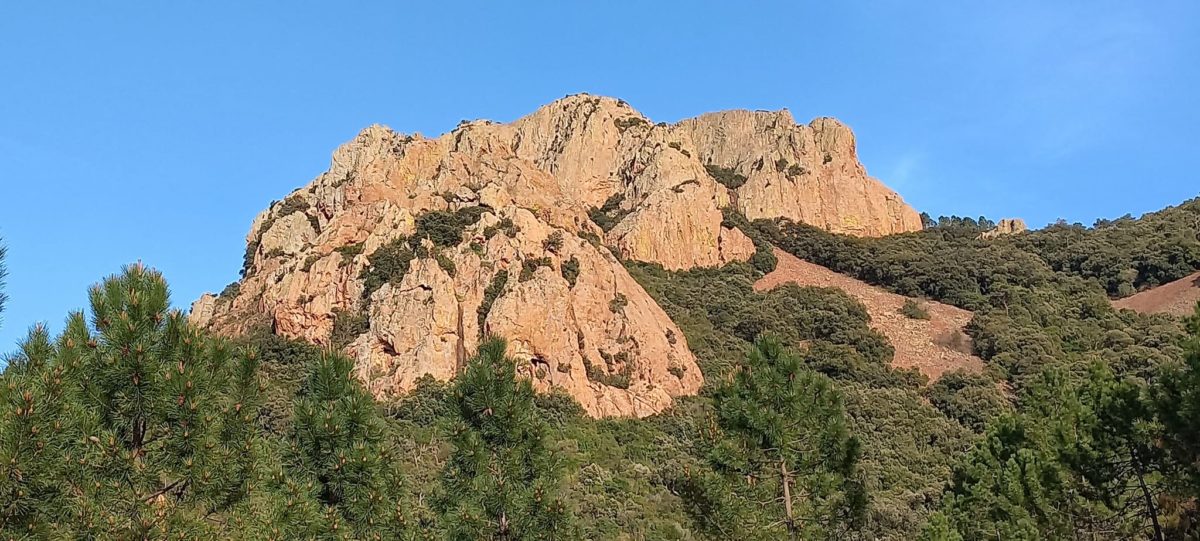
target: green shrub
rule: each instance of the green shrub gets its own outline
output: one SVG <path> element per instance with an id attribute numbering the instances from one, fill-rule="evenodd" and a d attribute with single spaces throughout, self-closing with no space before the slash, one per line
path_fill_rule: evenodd
<path id="1" fill-rule="evenodd" d="M 686 157 L 690 158 L 691 154 L 687 150 L 683 149 L 681 144 L 677 142 L 669 142 L 668 146 L 684 155 Z"/>
<path id="2" fill-rule="evenodd" d="M 574 287 L 578 278 L 580 270 L 580 262 L 576 257 L 572 256 L 568 261 L 563 261 L 560 266 L 560 272 L 563 277 L 568 283 L 570 287 Z"/>
<path id="3" fill-rule="evenodd" d="M 363 312 L 338 309 L 333 310 L 333 324 L 330 339 L 331 346 L 337 350 L 343 349 L 356 338 L 370 329 L 369 317 Z"/>
<path id="4" fill-rule="evenodd" d="M 614 119 L 614 124 L 618 129 L 622 133 L 631 128 L 648 125 L 649 124 L 645 119 L 638 117 L 627 117 L 623 118 Z"/>
<path id="5" fill-rule="evenodd" d="M 705 167 L 710 176 L 719 183 L 730 189 L 737 189 L 746 183 L 749 178 L 737 172 L 735 169 L 722 167 L 714 164 L 708 164 Z"/>
<path id="6" fill-rule="evenodd" d="M 916 301 L 912 299 L 906 299 L 905 301 L 899 310 L 899 313 L 911 319 L 926 320 L 930 319 L 930 313 Z"/>
<path id="7" fill-rule="evenodd" d="M 372 294 L 386 283 L 399 284 L 408 270 L 411 262 L 415 257 L 408 238 L 398 237 L 380 247 L 368 257 L 368 266 L 359 274 L 364 283 L 363 298 L 368 300 Z"/>
<path id="8" fill-rule="evenodd" d="M 514 238 L 521 229 L 515 224 L 511 218 L 505 217 L 495 224 L 485 227 L 483 231 L 485 238 L 490 239 L 498 232 L 503 232 L 510 238 Z"/>
<path id="9" fill-rule="evenodd" d="M 518 278 L 520 282 L 525 282 L 532 278 L 536 269 L 543 266 L 548 267 L 552 266 L 552 260 L 548 257 L 542 257 L 538 258 L 528 258 L 522 261 L 522 268 Z"/>
<path id="10" fill-rule="evenodd" d="M 439 252 L 436 256 L 436 260 L 440 268 L 447 273 L 450 277 L 454 277 L 456 274 L 456 266 L 453 260 L 443 253 Z"/>
<path id="11" fill-rule="evenodd" d="M 610 310 L 614 313 L 623 313 L 624 309 L 628 304 L 628 299 L 623 293 L 617 293 L 614 298 L 610 301 L 609 306 Z"/>
<path id="12" fill-rule="evenodd" d="M 601 207 L 592 209 L 589 213 L 589 218 L 604 231 L 607 232 L 617 225 L 629 212 L 621 209 L 621 205 L 624 200 L 624 193 L 618 193 L 609 197 Z"/>
<path id="13" fill-rule="evenodd" d="M 633 368 L 624 351 L 612 356 L 602 352 L 601 354 L 610 371 L 603 370 L 591 363 L 585 355 L 583 361 L 586 374 L 589 380 L 608 386 L 621 389 L 628 389 L 631 383 Z M 611 371 L 612 364 L 621 363 L 621 370 Z"/>
<path id="14" fill-rule="evenodd" d="M 413 236 L 413 242 L 418 242 L 422 239 L 428 239 L 437 247 L 451 247 L 456 246 L 462 242 L 463 233 L 466 228 L 478 222 L 482 214 L 489 209 L 481 206 L 464 207 L 454 212 L 446 211 L 431 211 L 418 216 L 416 220 L 416 230 Z"/>
<path id="15" fill-rule="evenodd" d="M 342 256 L 342 264 L 344 265 L 349 263 L 357 256 L 363 253 L 365 246 L 365 242 L 360 242 L 351 244 L 335 248 L 335 251 Z"/>
<path id="16" fill-rule="evenodd" d="M 548 252 L 557 254 L 562 248 L 564 243 L 564 237 L 562 231 L 556 230 L 545 239 L 543 241 L 542 245 L 544 250 L 548 251 Z"/>
<path id="17" fill-rule="evenodd" d="M 231 301 L 240 293 L 240 282 L 236 281 L 227 285 L 218 296 L 218 299 Z"/>
<path id="18" fill-rule="evenodd" d="M 486 319 L 494 302 L 503 292 L 507 284 L 509 275 L 507 270 L 502 269 L 495 274 L 485 291 L 480 305 L 477 309 L 477 318 L 480 335 L 483 336 Z"/>

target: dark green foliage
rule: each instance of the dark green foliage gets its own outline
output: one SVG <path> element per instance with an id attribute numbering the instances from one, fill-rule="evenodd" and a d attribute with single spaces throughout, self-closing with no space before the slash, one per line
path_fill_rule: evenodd
<path id="1" fill-rule="evenodd" d="M 774 253 L 774 249 L 769 239 L 755 227 L 738 211 L 730 207 L 722 209 L 723 216 L 722 227 L 735 228 L 743 232 L 754 242 L 755 252 L 749 261 L 754 270 L 761 275 L 767 274 L 774 270 L 777 264 L 777 259 Z"/>
<path id="2" fill-rule="evenodd" d="M 903 388 L 875 388 L 857 383 L 838 385 L 843 394 L 851 431 L 863 443 L 859 466 L 870 500 L 860 533 L 863 538 L 907 540 L 915 537 L 931 511 L 935 510 L 946 482 L 952 473 L 955 462 L 970 449 L 976 439 L 969 431 L 931 406 L 914 390 Z"/>
<path id="3" fill-rule="evenodd" d="M 564 238 L 562 231 L 556 230 L 543 240 L 542 246 L 545 251 L 556 254 L 563 248 Z"/>
<path id="4" fill-rule="evenodd" d="M 997 383 L 987 376 L 959 371 L 944 374 L 923 392 L 930 403 L 948 417 L 957 420 L 964 426 L 976 432 L 982 432 L 989 421 L 1001 415 L 1010 412 L 1011 408 L 1008 400 L 999 389 Z"/>
<path id="5" fill-rule="evenodd" d="M 480 305 L 477 310 L 477 315 L 478 325 L 481 335 L 483 334 L 487 317 L 495 300 L 502 294 L 507 284 L 509 275 L 507 270 L 501 269 L 493 276 L 491 281 L 485 291 Z"/>
<path id="6" fill-rule="evenodd" d="M 1187 276 L 1200 266 L 1200 200 L 1194 199 L 1177 206 L 1148 214 L 1137 220 L 1127 216 L 1114 220 L 1098 220 L 1091 229 L 1080 225 L 1056 224 L 1039 231 L 1013 238 L 1012 243 L 1041 257 L 1054 270 L 1097 280 L 1111 297 L 1124 297 L 1142 289 L 1166 283 Z"/>
<path id="7" fill-rule="evenodd" d="M 521 229 L 515 224 L 511 218 L 505 217 L 495 224 L 485 227 L 483 231 L 484 237 L 490 239 L 498 232 L 503 232 L 510 238 L 514 238 Z"/>
<path id="8" fill-rule="evenodd" d="M 364 283 L 363 299 L 369 299 L 370 295 L 387 283 L 399 284 L 408 270 L 410 263 L 415 257 L 414 253 L 407 238 L 399 237 L 380 247 L 368 257 L 369 264 L 362 272 L 360 277 Z"/>
<path id="9" fill-rule="evenodd" d="M 253 266 L 256 254 L 260 245 L 260 237 L 257 237 L 248 242 L 243 255 L 243 264 L 239 273 L 244 278 Z"/>
<path id="10" fill-rule="evenodd" d="M 621 208 L 624 198 L 624 193 L 616 193 L 608 198 L 601 207 L 589 210 L 589 218 L 606 233 L 613 228 L 630 212 Z"/>
<path id="11" fill-rule="evenodd" d="M 341 255 L 343 259 L 343 264 L 349 263 L 355 257 L 363 253 L 365 246 L 363 242 L 359 242 L 352 244 L 338 247 L 334 250 Z"/>
<path id="12" fill-rule="evenodd" d="M 315 481 L 314 493 L 318 502 L 338 512 L 334 525 L 342 521 L 354 538 L 397 539 L 411 536 L 410 528 L 415 526 L 409 505 L 402 493 L 402 481 L 396 466 L 394 446 L 387 440 L 385 423 L 378 414 L 373 400 L 353 376 L 354 364 L 351 359 L 335 352 L 324 352 L 310 370 L 296 402 L 292 446 L 289 454 L 293 464 L 290 470 Z"/>
<path id="13" fill-rule="evenodd" d="M 370 323 L 366 313 L 339 309 L 333 309 L 333 325 L 330 337 L 330 345 L 336 350 L 341 350 L 356 338 L 370 329 Z"/>
<path id="14" fill-rule="evenodd" d="M 622 118 L 614 119 L 614 124 L 618 129 L 622 133 L 631 128 L 643 126 L 647 126 L 648 122 L 644 119 L 640 117 L 626 117 Z"/>
<path id="15" fill-rule="evenodd" d="M 731 381 L 718 389 L 714 395 L 717 420 L 723 434 L 708 456 L 716 471 L 698 485 L 706 506 L 716 506 L 718 513 L 698 515 L 696 520 L 715 536 L 740 539 L 838 539 L 859 528 L 868 501 L 857 468 L 861 448 L 857 439 L 851 436 L 841 397 L 829 379 L 805 368 L 800 358 L 787 351 L 774 339 L 760 338 L 742 363 L 738 364 Z"/>
<path id="16" fill-rule="evenodd" d="M 615 355 L 611 355 L 601 352 L 606 368 L 602 369 L 585 356 L 583 362 L 586 374 L 589 380 L 608 386 L 621 389 L 629 389 L 634 366 L 628 358 L 627 354 L 621 352 Z"/>
<path id="17" fill-rule="evenodd" d="M 679 152 L 685 156 L 691 158 L 691 153 L 685 149 L 683 149 L 681 144 L 677 142 L 671 142 L 667 144 L 671 148 Z"/>
<path id="18" fill-rule="evenodd" d="M 535 271 L 540 267 L 552 267 L 552 260 L 548 257 L 541 257 L 539 258 L 527 258 L 522 261 L 522 267 L 518 277 L 520 282 L 525 282 L 532 278 Z"/>
<path id="19" fill-rule="evenodd" d="M 5 260 L 7 248 L 2 244 L 0 244 L 0 315 L 2 315 L 7 301 L 7 296 L 4 291 L 5 283 L 5 279 L 7 276 L 7 269 L 5 265 Z M 4 321 L 0 318 L 0 324 Z"/>
<path id="20" fill-rule="evenodd" d="M 487 207 L 474 206 L 465 207 L 453 212 L 447 211 L 431 211 L 418 216 L 416 220 L 416 231 L 412 238 L 415 243 L 422 239 L 428 239 L 437 247 L 451 247 L 456 246 L 462 242 L 463 233 L 466 228 L 478 222 L 483 213 L 488 211 Z"/>
<path id="21" fill-rule="evenodd" d="M 239 341 L 240 345 L 256 351 L 260 362 L 261 380 L 268 383 L 263 391 L 262 404 L 257 421 L 260 429 L 267 437 L 283 439 L 291 435 L 293 400 L 304 380 L 308 367 L 319 360 L 321 351 L 318 347 L 303 341 L 285 338 L 272 333 L 269 328 L 259 328 L 250 332 Z"/>
<path id="22" fill-rule="evenodd" d="M 655 265 L 631 262 L 626 265 L 635 278 L 684 331 L 690 348 L 696 355 L 707 380 L 721 379 L 729 368 L 730 352 L 742 350 L 761 334 L 773 334 L 798 351 L 817 370 L 836 379 L 857 381 L 884 386 L 910 386 L 916 383 L 912 374 L 891 370 L 888 366 L 893 350 L 884 337 L 868 327 L 869 318 L 864 307 L 846 294 L 837 289 L 805 288 L 789 285 L 760 293 L 753 290 L 754 272 L 748 265 L 736 264 L 717 269 L 701 269 L 670 273 Z"/>
<path id="23" fill-rule="evenodd" d="M 276 216 L 281 217 L 290 215 L 296 212 L 307 212 L 311 207 L 307 200 L 300 196 L 293 196 L 283 200 L 278 209 L 271 212 Z M 268 227 L 262 230 L 264 231 L 270 228 Z"/>
<path id="24" fill-rule="evenodd" d="M 219 299 L 226 300 L 231 300 L 239 294 L 240 290 L 240 282 L 235 281 L 230 283 L 222 290 L 218 296 Z"/>
<path id="25" fill-rule="evenodd" d="M 974 350 L 1016 388 L 1046 365 L 1088 363 L 1087 355 L 1095 353 L 1112 362 L 1119 371 L 1133 371 L 1145 377 L 1158 365 L 1178 356 L 1179 327 L 1168 318 L 1115 312 L 1100 288 L 1078 277 L 1055 272 L 1038 255 L 1022 250 L 1011 240 L 978 241 L 979 222 L 971 219 L 947 219 L 937 226 L 921 232 L 874 239 L 864 239 L 835 235 L 798 223 L 756 221 L 755 226 L 787 252 L 907 296 L 924 296 L 977 311 L 967 330 L 974 343 Z"/>
<path id="26" fill-rule="evenodd" d="M 439 252 L 435 257 L 439 267 L 451 277 L 454 277 L 456 273 L 456 266 L 453 260 L 449 256 Z"/>
<path id="27" fill-rule="evenodd" d="M 929 313 L 916 301 L 912 299 L 906 299 L 898 312 L 911 319 L 915 319 L 926 320 L 930 319 Z"/>
<path id="28" fill-rule="evenodd" d="M 563 277 L 568 283 L 570 287 L 574 287 L 580 272 L 580 262 L 576 257 L 572 256 L 569 260 L 563 261 L 560 265 L 560 272 Z"/>
<path id="29" fill-rule="evenodd" d="M 916 233 L 879 238 L 860 238 L 833 234 L 805 224 L 782 221 L 777 223 L 760 220 L 754 224 L 769 242 L 798 257 L 911 297 L 926 297 L 973 310 L 987 306 L 989 297 L 1000 295 L 1012 288 L 1042 287 L 1054 279 L 1053 271 L 1037 256 L 998 242 L 976 241 L 977 232 L 937 229 Z"/>
<path id="30" fill-rule="evenodd" d="M 611 312 L 618 313 L 622 313 L 624 309 L 628 304 L 628 299 L 623 293 L 617 293 L 611 301 L 610 299 L 609 307 Z"/>
<path id="31" fill-rule="evenodd" d="M 170 310 L 166 284 L 158 273 L 136 265 L 90 289 L 91 325 L 80 312 L 70 315 L 65 332 L 53 343 L 43 327 L 35 327 L 2 376 L 0 426 L 0 530 L 9 535 L 57 538 L 92 536 L 122 538 L 163 537 L 184 535 L 219 536 L 220 524 L 204 522 L 204 516 L 246 506 L 258 457 L 255 424 L 259 403 L 258 361 L 253 355 L 191 328 L 180 313 Z"/>
<path id="32" fill-rule="evenodd" d="M 1175 462 L 1186 466 L 1181 473 L 1180 480 L 1185 486 L 1185 491 L 1193 496 L 1200 496 L 1200 304 L 1198 304 L 1193 315 L 1187 320 L 1188 336 L 1185 342 L 1186 352 L 1182 362 L 1168 367 L 1153 389 L 1157 409 L 1164 428 L 1164 447 Z"/>
<path id="33" fill-rule="evenodd" d="M 527 379 L 517 380 L 514 361 L 506 356 L 506 344 L 502 339 L 485 340 L 454 386 L 453 397 L 457 419 L 452 439 L 454 450 L 443 472 L 441 489 L 436 500 L 449 539 L 546 540 L 569 539 L 576 537 L 571 513 L 559 496 L 561 482 L 560 463 L 547 443 L 546 426 L 534 404 L 534 392 Z"/>
<path id="34" fill-rule="evenodd" d="M 710 176 L 719 183 L 730 189 L 737 189 L 746 183 L 748 179 L 745 175 L 738 173 L 736 169 L 723 167 L 713 164 L 707 164 L 705 167 Z"/>

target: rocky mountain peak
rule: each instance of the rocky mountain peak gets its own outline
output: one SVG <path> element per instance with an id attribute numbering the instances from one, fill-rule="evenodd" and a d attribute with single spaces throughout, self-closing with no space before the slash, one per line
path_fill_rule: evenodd
<path id="1" fill-rule="evenodd" d="M 832 118 L 797 126 L 789 112 L 732 111 L 708 114 L 672 125 L 655 124 L 621 100 L 582 94 L 559 99 L 512 123 L 469 121 L 436 138 L 401 134 L 383 126 L 370 126 L 335 151 L 329 169 L 257 216 L 248 235 L 243 281 L 220 296 L 206 295 L 192 307 L 195 322 L 234 334 L 268 323 L 277 333 L 343 348 L 358 359 L 359 375 L 378 397 L 407 391 L 423 374 L 449 380 L 486 333 L 505 336 L 537 389 L 561 388 L 572 394 L 591 415 L 648 415 L 664 409 L 675 396 L 696 393 L 703 380 L 681 331 L 626 271 L 619 258 L 658 263 L 669 269 L 716 266 L 749 258 L 757 248 L 741 231 L 724 226 L 722 208 L 733 207 L 751 218 L 785 217 L 852 234 L 877 235 L 920 229 L 920 218 L 894 193 L 866 175 L 855 154 L 853 133 Z"/>

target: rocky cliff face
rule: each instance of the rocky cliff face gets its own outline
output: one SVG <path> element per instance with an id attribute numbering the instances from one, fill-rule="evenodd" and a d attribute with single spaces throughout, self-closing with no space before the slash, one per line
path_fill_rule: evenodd
<path id="1" fill-rule="evenodd" d="M 509 125 L 476 120 L 434 139 L 399 134 L 380 126 L 370 127 L 335 152 L 330 169 L 256 217 L 249 234 L 243 281 L 220 296 L 205 295 L 193 305 L 192 320 L 221 332 L 236 333 L 267 323 L 279 334 L 343 348 L 357 357 L 360 377 L 378 397 L 409 390 L 421 375 L 450 379 L 485 334 L 503 335 L 537 389 L 565 388 L 593 415 L 648 415 L 662 410 L 677 396 L 696 393 L 703 380 L 681 332 L 627 272 L 616 257 L 659 263 L 672 270 L 747 260 L 756 248 L 742 232 L 722 226 L 722 208 L 733 205 L 752 218 L 784 216 L 844 232 L 869 235 L 920 229 L 920 218 L 894 194 L 866 175 L 856 159 L 851 131 L 829 119 L 798 127 L 787 113 L 734 112 L 709 115 L 675 125 L 653 124 L 622 101 L 580 94 L 559 100 Z"/>
<path id="2" fill-rule="evenodd" d="M 1029 230 L 1024 220 L 1019 218 L 1009 219 L 1005 218 L 1000 220 L 994 228 L 984 232 L 980 236 L 981 239 L 987 240 L 1005 236 L 1019 234 Z"/>

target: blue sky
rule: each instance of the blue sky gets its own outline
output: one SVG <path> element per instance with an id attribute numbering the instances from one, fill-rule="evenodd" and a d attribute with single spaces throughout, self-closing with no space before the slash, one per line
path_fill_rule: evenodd
<path id="1" fill-rule="evenodd" d="M 1197 196 L 1200 122 L 1200 2 L 1019 1 L 691 2 L 124 2 L 6 2 L 0 5 L 0 234 L 9 247 L 9 306 L 0 325 L 0 351 L 7 351 L 35 320 L 58 326 L 68 310 L 84 306 L 86 286 L 138 258 L 166 273 L 178 306 L 236 279 L 249 223 L 257 211 L 326 169 L 331 151 L 370 123 L 383 123 L 401 131 L 439 135 L 463 119 L 512 120 L 555 98 L 582 91 L 621 97 L 656 121 L 673 121 L 716 109 L 790 109 L 800 122 L 819 116 L 838 116 L 856 131 L 863 164 L 917 208 L 934 214 L 1021 216 L 1037 226 L 1061 217 L 1090 224 L 1095 218 L 1145 212 Z"/>

